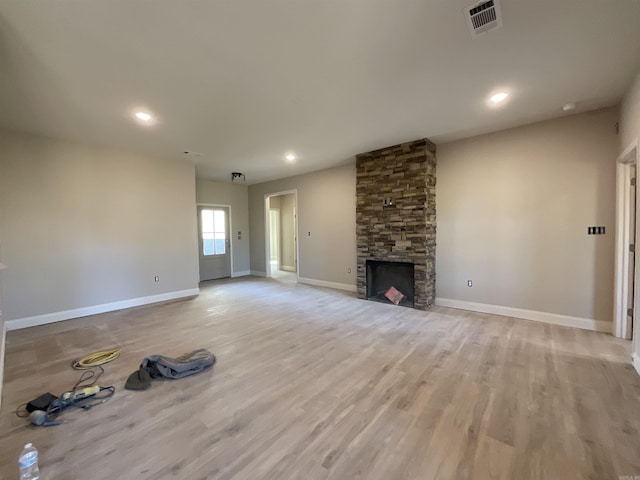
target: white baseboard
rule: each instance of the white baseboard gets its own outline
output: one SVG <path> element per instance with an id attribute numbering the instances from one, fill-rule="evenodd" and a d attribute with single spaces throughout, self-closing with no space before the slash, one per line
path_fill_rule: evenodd
<path id="1" fill-rule="evenodd" d="M 232 272 L 231 274 L 231 278 L 233 278 L 251 275 L 251 271 L 249 270 L 244 270 L 246 271 Z"/>
<path id="2" fill-rule="evenodd" d="M 281 270 L 291 272 L 296 272 L 296 267 L 292 266 L 281 265 L 280 268 Z"/>
<path id="3" fill-rule="evenodd" d="M 632 355 L 632 363 L 635 369 L 640 376 L 640 355 L 637 354 L 639 353 L 634 352 Z"/>
<path id="4" fill-rule="evenodd" d="M 356 285 L 345 284 L 314 279 L 299 277 L 297 282 L 311 285 L 318 286 L 336 289 L 343 290 L 351 292 L 356 292 L 357 290 Z"/>
<path id="5" fill-rule="evenodd" d="M 52 313 L 33 316 L 6 321 L 6 327 L 9 331 L 52 323 L 92 315 L 155 303 L 199 295 L 199 288 L 171 292 L 109 303 Z"/>
<path id="6" fill-rule="evenodd" d="M 250 273 L 250 275 L 261 277 L 266 277 L 266 272 L 262 271 L 251 270 Z"/>
<path id="7" fill-rule="evenodd" d="M 609 322 L 585 318 L 529 310 L 517 308 L 450 299 L 442 298 L 435 298 L 435 304 L 440 306 L 505 316 L 565 326 L 601 332 L 611 333 L 613 324 Z"/>
<path id="8" fill-rule="evenodd" d="M 6 333 L 6 324 L 4 324 L 1 330 L 0 335 L 0 409 L 2 402 L 2 391 L 3 382 L 4 362 L 5 353 Z"/>

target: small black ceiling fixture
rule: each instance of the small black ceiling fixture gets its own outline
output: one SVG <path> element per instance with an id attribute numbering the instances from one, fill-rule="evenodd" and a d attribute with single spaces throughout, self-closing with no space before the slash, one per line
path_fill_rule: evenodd
<path id="1" fill-rule="evenodd" d="M 232 172 L 231 175 L 231 181 L 233 182 L 237 180 L 240 181 L 240 180 L 245 181 L 246 181 L 245 175 L 243 173 L 237 172 Z"/>

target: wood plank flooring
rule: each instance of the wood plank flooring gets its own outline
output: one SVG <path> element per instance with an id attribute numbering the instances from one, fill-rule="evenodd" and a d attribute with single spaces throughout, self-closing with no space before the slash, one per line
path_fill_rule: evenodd
<path id="1" fill-rule="evenodd" d="M 205 284 L 198 298 L 116 312 L 8 333 L 4 393 L 0 418 L 0 479 L 17 478 L 17 458 L 24 443 L 31 441 L 39 448 L 42 480 L 100 479 L 341 480 L 581 479 L 618 480 L 622 476 L 640 476 L 640 378 L 629 364 L 630 343 L 599 333 L 437 307 L 425 312 L 358 300 L 344 292 L 252 277 Z M 11 413 L 15 406 L 47 391 L 57 394 L 69 389 L 80 375 L 69 367 L 72 359 L 115 346 L 122 348 L 121 358 L 108 365 L 100 384 L 119 388 L 112 400 L 89 411 L 66 411 L 61 417 L 66 424 L 47 428 L 31 426 Z M 122 389 L 126 378 L 147 354 L 177 355 L 204 346 L 219 357 L 214 369 L 182 380 L 154 382 L 148 391 L 134 392 Z"/>

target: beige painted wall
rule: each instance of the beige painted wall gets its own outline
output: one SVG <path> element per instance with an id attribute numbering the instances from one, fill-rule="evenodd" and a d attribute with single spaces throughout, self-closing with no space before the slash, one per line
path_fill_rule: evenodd
<path id="1" fill-rule="evenodd" d="M 570 116 L 438 146 L 437 203 L 437 297 L 538 311 L 605 321 L 612 321 L 615 219 L 615 162 L 618 151 L 618 140 L 614 127 L 618 117 L 616 109 L 605 110 Z M 591 225 L 606 225 L 607 235 L 588 236 L 586 228 Z M 467 280 L 473 280 L 473 288 L 467 287 Z"/>
<path id="2" fill-rule="evenodd" d="M 192 164 L 166 161 L 23 134 L 0 132 L 0 242 L 5 263 L 9 266 L 3 273 L 4 307 L 5 320 L 9 320 L 196 288 L 198 279 L 195 203 L 195 170 Z M 159 275 L 161 282 L 154 282 L 154 275 Z"/>
<path id="3" fill-rule="evenodd" d="M 249 231 L 248 189 L 246 185 L 218 182 L 202 179 L 196 179 L 196 200 L 198 204 L 219 205 L 227 205 L 231 207 L 231 244 L 233 260 L 232 267 L 232 276 L 248 274 L 250 268 L 249 251 L 250 238 Z M 194 206 L 193 218 L 197 216 Z M 238 232 L 242 233 L 239 238 Z"/>
<path id="4" fill-rule="evenodd" d="M 298 203 L 299 256 L 298 261 L 299 277 L 309 279 L 355 286 L 356 241 L 355 234 L 355 183 L 356 177 L 355 166 L 351 165 L 249 186 L 249 201 L 251 237 L 251 270 L 255 272 L 265 272 L 265 240 L 264 195 L 297 189 Z"/>
<path id="5" fill-rule="evenodd" d="M 619 153 L 621 153 L 633 143 L 640 141 L 640 71 L 625 96 L 621 105 L 620 126 L 620 136 Z M 640 364 L 640 326 L 637 319 L 634 325 L 633 344 L 633 351 L 635 358 L 636 369 Z M 637 210 L 638 217 L 637 221 L 640 222 L 640 210 Z"/>
<path id="6" fill-rule="evenodd" d="M 278 197 L 280 198 L 280 250 L 281 268 L 291 271 L 295 271 L 296 265 L 295 233 L 294 228 L 294 217 L 295 195 L 289 194 Z"/>

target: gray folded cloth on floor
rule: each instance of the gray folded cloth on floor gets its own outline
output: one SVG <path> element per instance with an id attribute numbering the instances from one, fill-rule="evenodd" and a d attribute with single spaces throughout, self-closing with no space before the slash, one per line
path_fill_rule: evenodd
<path id="1" fill-rule="evenodd" d="M 174 358 L 158 355 L 151 355 L 144 358 L 138 371 L 134 372 L 128 377 L 125 388 L 132 390 L 143 390 L 149 387 L 151 383 L 151 379 L 161 378 L 170 379 L 177 379 L 198 373 L 211 366 L 216 362 L 216 357 L 212 353 L 205 349 L 199 349 Z"/>
<path id="2" fill-rule="evenodd" d="M 158 355 L 151 355 L 144 358 L 140 368 L 146 368 L 152 378 L 156 378 L 179 379 L 197 373 L 214 364 L 217 358 L 206 349 L 199 349 L 174 358 Z"/>

